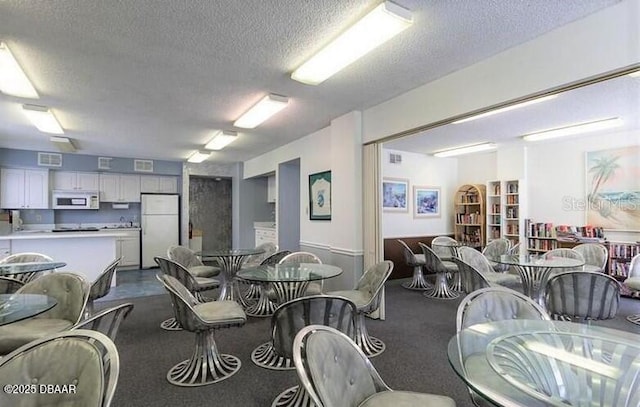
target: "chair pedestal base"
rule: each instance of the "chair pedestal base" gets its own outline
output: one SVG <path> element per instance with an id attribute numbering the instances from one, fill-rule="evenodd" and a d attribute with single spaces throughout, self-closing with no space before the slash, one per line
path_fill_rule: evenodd
<path id="1" fill-rule="evenodd" d="M 162 329 L 170 331 L 178 331 L 182 330 L 182 328 L 178 321 L 173 317 L 163 321 L 160 325 Z"/>
<path id="2" fill-rule="evenodd" d="M 423 295 L 429 298 L 444 299 L 453 299 L 458 298 L 459 294 L 450 288 L 447 281 L 447 277 L 445 272 L 437 272 L 435 283 L 433 288 L 426 291 L 424 291 Z"/>
<path id="3" fill-rule="evenodd" d="M 284 357 L 276 353 L 271 341 L 260 345 L 252 351 L 251 356 L 252 361 L 258 366 L 264 368 L 274 370 L 291 370 L 295 369 L 293 360 Z"/>
<path id="4" fill-rule="evenodd" d="M 632 323 L 638 325 L 640 325 L 640 314 L 635 314 L 633 315 L 627 316 L 627 320 Z"/>
<path id="5" fill-rule="evenodd" d="M 363 312 L 359 312 L 356 318 L 356 334 L 355 341 L 367 357 L 374 357 L 383 353 L 386 348 L 384 342 L 377 338 L 373 337 L 368 334 L 365 322 L 365 315 Z"/>
<path id="6" fill-rule="evenodd" d="M 316 406 L 309 395 L 306 391 L 303 386 L 297 385 L 286 390 L 279 394 L 274 400 L 271 407 L 311 407 Z"/>
<path id="7" fill-rule="evenodd" d="M 217 348 L 214 337 L 214 330 L 202 332 L 196 332 L 196 344 L 194 352 L 191 358 L 181 362 L 170 369 L 167 375 L 167 379 L 171 384 L 189 387 L 206 385 L 215 383 L 221 381 L 230 377 L 240 369 L 241 361 L 236 356 L 225 354 L 220 354 Z"/>
<path id="8" fill-rule="evenodd" d="M 406 282 L 401 284 L 403 288 L 414 290 L 426 290 L 432 288 L 432 285 L 425 280 L 422 270 L 422 266 L 415 266 L 413 276 L 411 282 Z"/>

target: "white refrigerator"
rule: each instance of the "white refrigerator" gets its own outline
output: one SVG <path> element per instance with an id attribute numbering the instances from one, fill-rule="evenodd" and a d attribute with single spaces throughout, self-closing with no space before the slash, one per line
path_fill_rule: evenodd
<path id="1" fill-rule="evenodd" d="M 168 246 L 179 245 L 179 195 L 175 194 L 141 194 L 141 242 L 142 268 L 156 267 L 157 265 L 154 260 L 155 256 L 166 257 Z"/>

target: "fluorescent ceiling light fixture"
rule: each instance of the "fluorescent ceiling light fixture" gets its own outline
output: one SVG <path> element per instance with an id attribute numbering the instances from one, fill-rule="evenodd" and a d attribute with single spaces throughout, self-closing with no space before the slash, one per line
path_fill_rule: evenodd
<path id="1" fill-rule="evenodd" d="M 22 106 L 25 114 L 35 127 L 42 132 L 56 134 L 65 134 L 59 123 L 49 108 L 42 106 L 27 104 Z"/>
<path id="2" fill-rule="evenodd" d="M 195 151 L 187 160 L 188 162 L 195 163 L 200 163 L 206 160 L 210 156 L 210 152 L 206 151 Z"/>
<path id="3" fill-rule="evenodd" d="M 624 124 L 622 119 L 616 117 L 577 124 L 528 134 L 523 136 L 523 139 L 527 141 L 537 141 L 579 134 L 622 126 Z"/>
<path id="4" fill-rule="evenodd" d="M 445 150 L 434 153 L 434 157 L 448 157 L 484 151 L 491 150 L 496 148 L 496 144 L 492 143 L 484 143 L 480 144 L 472 145 L 462 147 Z"/>
<path id="5" fill-rule="evenodd" d="M 235 121 L 233 126 L 244 128 L 254 128 L 284 108 L 288 105 L 288 98 L 284 96 L 273 94 L 269 94 L 263 98 Z"/>
<path id="6" fill-rule="evenodd" d="M 50 140 L 61 152 L 65 152 L 69 153 L 76 152 L 76 148 L 72 140 L 66 137 L 52 136 L 51 135 Z"/>
<path id="7" fill-rule="evenodd" d="M 452 122 L 454 124 L 458 124 L 490 116 L 508 111 L 517 109 L 535 104 L 554 99 L 559 96 L 556 94 L 539 98 L 516 104 L 493 110 L 483 113 L 466 118 Z"/>
<path id="8" fill-rule="evenodd" d="M 237 139 L 237 132 L 231 131 L 220 131 L 205 145 L 205 149 L 212 150 L 220 150 Z"/>
<path id="9" fill-rule="evenodd" d="M 0 91 L 5 94 L 26 98 L 38 99 L 39 97 L 37 92 L 16 60 L 9 49 L 6 43 L 0 41 Z"/>
<path id="10" fill-rule="evenodd" d="M 407 28 L 413 23 L 410 11 L 391 2 L 385 1 L 370 12 L 304 63 L 291 74 L 292 79 L 306 84 L 317 85 Z"/>

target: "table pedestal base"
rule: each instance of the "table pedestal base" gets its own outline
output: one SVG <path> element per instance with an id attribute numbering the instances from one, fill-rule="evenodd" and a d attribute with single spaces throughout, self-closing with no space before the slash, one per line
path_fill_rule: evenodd
<path id="1" fill-rule="evenodd" d="M 256 284 L 258 292 L 257 302 L 249 306 L 245 309 L 245 313 L 250 316 L 255 317 L 268 317 L 272 315 L 277 307 L 277 304 L 270 300 L 266 294 L 263 286 Z"/>
<path id="2" fill-rule="evenodd" d="M 640 325 L 640 314 L 635 314 L 627 317 L 627 319 L 628 321 L 637 325 Z"/>
<path id="3" fill-rule="evenodd" d="M 438 272 L 436 275 L 436 279 L 433 288 L 423 292 L 423 295 L 429 298 L 442 299 L 453 299 L 458 298 L 459 294 L 451 289 L 448 284 L 446 273 L 448 272 Z"/>

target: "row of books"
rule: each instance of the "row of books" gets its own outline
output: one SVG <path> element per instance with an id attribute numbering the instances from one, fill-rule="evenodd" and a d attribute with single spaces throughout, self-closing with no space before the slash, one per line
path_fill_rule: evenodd
<path id="1" fill-rule="evenodd" d="M 465 194 L 460 196 L 461 202 L 462 203 L 478 203 L 480 202 L 479 195 L 475 194 Z"/>
<path id="2" fill-rule="evenodd" d="M 500 204 L 494 204 L 492 205 L 491 206 L 491 212 L 489 213 L 496 214 L 500 214 Z"/>
<path id="3" fill-rule="evenodd" d="M 529 249 L 540 250 L 544 250 L 544 251 L 556 249 L 557 247 L 557 242 L 554 240 L 547 240 L 529 239 L 528 242 L 528 247 Z"/>
<path id="4" fill-rule="evenodd" d="M 517 219 L 519 215 L 518 207 L 511 207 L 506 209 L 506 218 L 509 219 Z"/>
<path id="5" fill-rule="evenodd" d="M 505 198 L 507 198 L 507 204 L 510 205 L 515 205 L 519 203 L 518 195 L 509 195 Z"/>
<path id="6" fill-rule="evenodd" d="M 633 244 L 613 243 L 609 243 L 609 253 L 610 257 L 625 258 L 629 259 L 640 253 L 640 244 Z"/>
<path id="7" fill-rule="evenodd" d="M 626 278 L 628 276 L 630 265 L 630 263 L 625 261 L 621 261 L 614 259 L 610 259 L 609 268 L 610 266 L 610 274 L 613 276 L 622 277 Z"/>
<path id="8" fill-rule="evenodd" d="M 478 224 L 482 223 L 482 218 L 479 213 L 472 213 L 466 214 L 462 213 L 458 213 L 457 215 L 456 213 L 456 223 L 461 224 Z"/>
<path id="9" fill-rule="evenodd" d="M 528 236 L 535 237 L 556 238 L 556 231 L 552 223 L 536 223 L 529 219 L 525 219 L 525 226 Z"/>
<path id="10" fill-rule="evenodd" d="M 519 187 L 518 183 L 507 183 L 507 193 L 512 194 L 517 194 L 518 192 L 518 187 Z"/>
<path id="11" fill-rule="evenodd" d="M 510 223 L 506 225 L 506 234 L 515 235 L 519 234 L 519 225 L 514 223 Z"/>

